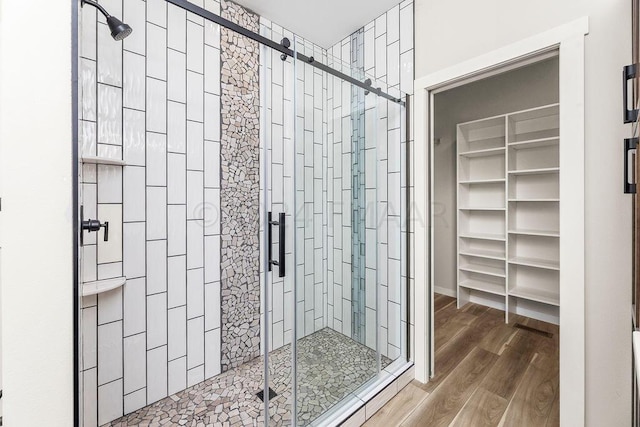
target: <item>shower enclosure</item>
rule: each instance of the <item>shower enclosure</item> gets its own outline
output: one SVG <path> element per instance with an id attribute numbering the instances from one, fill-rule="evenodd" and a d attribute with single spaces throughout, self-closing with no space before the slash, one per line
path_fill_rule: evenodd
<path id="1" fill-rule="evenodd" d="M 406 129 L 404 95 L 394 86 L 368 75 L 363 30 L 327 51 L 230 2 L 207 2 L 199 6 L 182 0 L 128 1 L 109 4 L 134 30 L 122 45 L 109 39 L 106 25 L 84 7 L 81 17 L 81 200 L 83 217 L 109 223 L 109 233 L 85 234 L 82 248 L 81 347 L 80 362 L 82 425 L 137 425 L 147 422 L 184 424 L 265 425 L 332 425 L 366 403 L 369 397 L 408 367 L 405 164 Z"/>

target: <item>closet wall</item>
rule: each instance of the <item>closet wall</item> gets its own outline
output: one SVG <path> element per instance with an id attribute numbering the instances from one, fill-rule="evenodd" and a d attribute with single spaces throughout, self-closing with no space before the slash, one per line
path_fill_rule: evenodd
<path id="1" fill-rule="evenodd" d="M 434 153 L 435 159 L 434 182 L 434 244 L 437 249 L 434 253 L 435 261 L 435 292 L 456 297 L 456 124 L 558 102 L 558 58 L 548 60 L 450 90 L 436 95 L 435 100 L 435 142 Z"/>
<path id="2" fill-rule="evenodd" d="M 585 38 L 585 130 L 584 135 L 585 157 L 585 333 L 585 397 L 584 418 L 587 425 L 631 425 L 631 325 L 629 313 L 631 302 L 632 242 L 631 224 L 632 219 L 631 198 L 621 192 L 623 166 L 620 141 L 629 136 L 629 127 L 621 122 L 620 69 L 631 62 L 631 2 L 627 0 L 595 0 L 586 2 L 581 0 L 522 2 L 504 0 L 445 2 L 416 0 L 416 76 L 422 77 L 581 18 L 588 17 L 589 33 Z M 566 410 L 561 416 L 563 420 L 578 421 L 571 418 L 571 410 Z M 579 379 L 563 390 L 570 390 L 581 383 Z M 450 17 L 455 17 L 455 25 L 451 25 Z"/>

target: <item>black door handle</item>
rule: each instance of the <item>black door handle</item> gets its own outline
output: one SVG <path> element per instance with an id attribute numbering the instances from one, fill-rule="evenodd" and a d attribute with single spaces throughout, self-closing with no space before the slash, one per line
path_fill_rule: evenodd
<path id="1" fill-rule="evenodd" d="M 629 110 L 628 95 L 629 94 L 628 87 L 628 81 L 636 77 L 636 71 L 637 67 L 635 63 L 624 67 L 623 70 L 623 115 L 624 123 L 632 123 L 637 121 L 638 119 L 639 110 L 635 108 Z"/>
<path id="2" fill-rule="evenodd" d="M 638 144 L 638 138 L 629 138 L 624 140 L 624 193 L 629 194 L 636 194 L 637 186 L 635 180 L 635 168 L 629 168 L 630 159 L 629 152 L 636 149 Z M 629 173 L 630 169 L 634 171 L 633 178 L 631 181 Z"/>
<path id="3" fill-rule="evenodd" d="M 286 234 L 285 213 L 279 213 L 278 221 L 272 221 L 272 212 L 268 212 L 268 222 L 267 226 L 268 228 L 267 232 L 268 236 L 268 271 L 272 271 L 272 265 L 275 265 L 279 267 L 279 277 L 285 277 L 285 240 Z M 279 255 L 277 261 L 272 259 L 272 226 L 279 226 Z"/>

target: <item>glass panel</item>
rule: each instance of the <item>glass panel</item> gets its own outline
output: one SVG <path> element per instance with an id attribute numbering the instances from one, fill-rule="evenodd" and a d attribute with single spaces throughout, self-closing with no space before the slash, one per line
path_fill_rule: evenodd
<path id="1" fill-rule="evenodd" d="M 391 280 L 391 273 L 388 280 L 389 286 L 386 311 L 381 308 L 381 312 L 387 312 L 387 352 L 381 352 L 392 361 L 400 361 L 404 363 L 408 361 L 408 312 L 407 303 L 409 292 L 409 281 L 411 276 L 408 266 L 408 253 L 413 250 L 411 246 L 412 240 L 408 236 L 408 188 L 410 184 L 408 177 L 410 170 L 407 160 L 413 157 L 407 155 L 409 144 L 407 139 L 406 106 L 392 101 L 384 101 L 379 98 L 379 102 L 386 102 L 388 106 L 388 145 L 387 149 L 388 169 L 387 181 L 388 213 L 388 234 L 389 250 L 387 254 L 387 261 L 390 265 L 388 271 L 394 271 L 393 279 L 397 280 L 397 284 Z M 406 96 L 395 86 L 386 88 L 386 92 L 393 97 L 406 101 Z M 395 247 L 397 241 L 399 248 Z M 396 267 L 400 272 L 395 272 Z"/>
<path id="2" fill-rule="evenodd" d="M 296 182 L 298 205 L 296 224 L 297 311 L 296 316 L 296 393 L 297 425 L 307 425 L 329 412 L 344 399 L 355 398 L 353 392 L 376 376 L 380 368 L 380 357 L 378 349 L 378 281 L 377 254 L 378 242 L 377 175 L 378 153 L 377 132 L 379 120 L 377 96 L 353 84 L 320 70 L 302 58 L 297 63 L 296 124 Z M 303 40 L 297 40 L 296 47 L 299 52 L 360 81 L 365 81 L 363 57 L 351 56 L 352 46 L 343 46 L 346 62 L 322 52 Z M 355 45 L 362 44 L 362 35 L 356 33 L 349 42 Z"/>
<path id="3" fill-rule="evenodd" d="M 263 316 L 262 347 L 268 349 L 268 356 L 265 360 L 265 371 L 269 380 L 263 384 L 264 411 L 268 408 L 268 425 L 292 425 L 292 345 L 294 317 L 295 250 L 294 219 L 296 210 L 294 176 L 295 164 L 294 130 L 295 122 L 294 97 L 295 87 L 295 60 L 289 56 L 283 60 L 279 51 L 262 46 L 261 53 L 263 57 L 261 82 L 262 92 L 261 140 L 262 144 L 262 212 L 264 236 L 263 269 L 266 273 L 263 278 L 262 307 Z M 278 26 L 263 22 L 261 26 L 262 34 L 270 39 L 278 42 L 293 35 L 284 33 Z M 270 252 L 271 266 L 268 258 Z"/>

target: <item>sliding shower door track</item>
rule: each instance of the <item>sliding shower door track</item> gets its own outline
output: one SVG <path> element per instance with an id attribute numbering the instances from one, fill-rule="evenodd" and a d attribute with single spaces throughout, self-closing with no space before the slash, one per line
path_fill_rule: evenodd
<path id="1" fill-rule="evenodd" d="M 372 87 L 370 79 L 363 82 L 319 62 L 313 58 L 295 51 L 286 46 L 286 43 L 278 43 L 211 12 L 189 2 L 184 0 L 165 0 L 172 4 L 197 15 L 207 20 L 218 24 L 228 29 L 253 40 L 270 48 L 278 51 L 285 55 L 295 58 L 312 66 L 361 88 L 374 93 L 386 99 L 404 106 L 406 102 L 401 98 L 395 97 L 385 92 L 380 88 L 376 88 Z"/>

